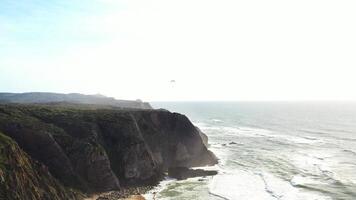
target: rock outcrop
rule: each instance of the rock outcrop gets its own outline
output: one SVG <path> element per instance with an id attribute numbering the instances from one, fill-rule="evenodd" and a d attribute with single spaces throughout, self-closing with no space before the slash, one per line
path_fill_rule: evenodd
<path id="1" fill-rule="evenodd" d="M 184 167 L 173 167 L 168 169 L 168 175 L 173 178 L 175 178 L 179 180 L 196 177 L 212 176 L 217 174 L 217 171 L 215 170 L 211 170 L 195 169 L 191 169 Z"/>
<path id="2" fill-rule="evenodd" d="M 123 187 L 146 185 L 151 185 L 157 183 L 165 172 L 170 168 L 179 167 L 191 167 L 217 164 L 217 160 L 214 154 L 208 150 L 202 139 L 200 131 L 192 124 L 186 116 L 164 110 L 150 110 L 82 109 L 77 109 L 43 105 L 5 105 L 0 105 L 0 131 L 18 143 L 22 150 L 28 154 L 30 159 L 34 160 L 47 169 L 49 177 L 53 177 L 55 183 L 61 184 L 66 188 L 73 188 L 84 193 L 100 192 L 119 189 Z M 58 186 L 57 190 L 61 191 L 62 186 Z M 55 192 L 57 196 L 63 193 Z"/>
<path id="3" fill-rule="evenodd" d="M 217 160 L 214 154 L 208 150 L 203 141 L 199 132 L 200 132 L 190 121 L 186 116 L 178 113 L 173 113 L 163 110 L 157 110 L 153 112 L 139 111 L 133 112 L 145 140 L 152 152 L 155 159 L 165 171 L 166 170 L 171 167 L 192 167 L 209 165 L 213 165 L 217 163 Z"/>

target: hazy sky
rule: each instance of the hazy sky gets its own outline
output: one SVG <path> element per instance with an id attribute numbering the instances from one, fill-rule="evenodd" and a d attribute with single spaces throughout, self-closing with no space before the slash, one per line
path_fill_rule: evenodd
<path id="1" fill-rule="evenodd" d="M 165 100 L 356 100 L 356 0 L 350 0 L 278 0 L 174 0 L 140 0 L 0 0 L 0 92 L 22 92 L 35 91 L 97 93 L 124 99 Z"/>

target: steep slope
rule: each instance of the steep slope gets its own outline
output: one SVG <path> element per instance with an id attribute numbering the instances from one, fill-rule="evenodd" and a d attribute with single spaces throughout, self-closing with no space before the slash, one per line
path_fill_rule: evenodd
<path id="1" fill-rule="evenodd" d="M 132 112 L 143 135 L 154 156 L 154 159 L 160 162 L 164 171 L 171 167 L 195 167 L 199 166 L 212 165 L 217 163 L 217 159 L 213 153 L 208 150 L 202 137 L 203 135 L 190 121 L 186 116 L 178 113 L 173 113 L 163 110 L 158 110 L 154 112 L 137 111 Z"/>
<path id="2" fill-rule="evenodd" d="M 90 133 L 86 134 L 85 130 L 90 130 L 90 126 L 86 128 L 82 121 L 73 121 L 68 117 L 64 117 L 64 121 L 69 121 L 78 126 L 83 125 L 84 129 L 77 132 L 77 134 L 84 134 L 83 138 L 78 139 L 69 135 L 62 129 L 56 126 L 44 122 L 32 116 L 25 113 L 24 111 L 32 111 L 37 114 L 48 113 L 44 110 L 37 110 L 25 109 L 31 107 L 22 107 L 6 106 L 0 108 L 0 130 L 12 138 L 32 157 L 46 165 L 54 176 L 67 186 L 79 189 L 85 192 L 96 191 L 103 191 L 115 189 L 119 189 L 119 183 L 116 176 L 112 172 L 109 160 L 105 151 L 97 142 L 97 138 L 90 138 Z"/>
<path id="3" fill-rule="evenodd" d="M 13 200 L 37 200 L 42 199 L 44 200 L 81 199 L 80 196 L 72 191 L 65 188 L 51 175 L 46 166 L 34 161 L 25 153 L 24 153 L 12 139 L 4 135 L 0 131 L 0 199 Z"/>

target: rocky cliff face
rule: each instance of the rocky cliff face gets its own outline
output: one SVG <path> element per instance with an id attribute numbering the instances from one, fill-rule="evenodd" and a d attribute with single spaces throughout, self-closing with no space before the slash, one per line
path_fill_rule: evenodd
<path id="1" fill-rule="evenodd" d="M 56 180 L 49 172 L 46 166 L 30 158 L 26 153 L 21 150 L 15 141 L 8 137 L 0 133 L 0 199 L 13 200 L 36 200 L 40 199 L 47 200 L 58 200 L 67 199 L 69 200 L 81 198 L 79 194 L 63 187 L 63 185 Z"/>
<path id="2" fill-rule="evenodd" d="M 133 113 L 146 142 L 151 149 L 155 160 L 159 162 L 161 167 L 165 170 L 171 167 L 192 167 L 216 164 L 217 159 L 214 154 L 207 149 L 199 129 L 194 126 L 187 117 L 181 114 L 168 112 L 168 111 L 161 110 L 153 112 L 137 111 Z"/>
<path id="3" fill-rule="evenodd" d="M 72 109 L 60 107 L 46 106 L 0 105 L 0 130 L 15 141 L 32 159 L 37 161 L 48 169 L 48 174 L 67 188 L 74 188 L 83 192 L 98 192 L 119 189 L 123 186 L 154 184 L 160 179 L 163 172 L 172 167 L 190 167 L 217 164 L 217 158 L 207 148 L 203 141 L 199 130 L 183 115 L 163 110 L 100 110 Z"/>

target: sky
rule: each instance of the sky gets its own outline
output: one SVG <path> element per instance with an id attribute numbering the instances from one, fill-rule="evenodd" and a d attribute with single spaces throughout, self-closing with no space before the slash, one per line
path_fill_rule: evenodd
<path id="1" fill-rule="evenodd" d="M 293 101 L 316 100 L 356 100 L 356 1 L 352 0 L 268 0 L 145 0 L 0 0 L 0 92 L 48 92 L 96 94 L 98 93 L 122 99 L 142 99 L 148 101 L 214 101 L 218 100 L 263 101 L 282 100 Z"/>

